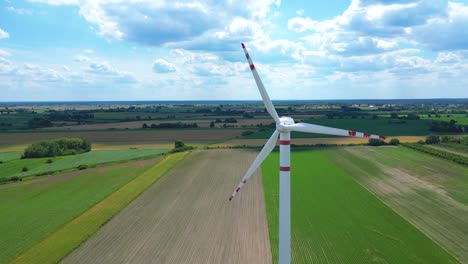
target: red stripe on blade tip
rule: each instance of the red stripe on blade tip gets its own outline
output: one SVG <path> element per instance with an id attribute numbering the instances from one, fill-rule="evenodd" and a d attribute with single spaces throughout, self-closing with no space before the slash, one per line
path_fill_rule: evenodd
<path id="1" fill-rule="evenodd" d="M 233 198 L 232 194 L 229 198 L 229 200 L 230 202 Z"/>
<path id="2" fill-rule="evenodd" d="M 290 145 L 290 140 L 280 140 L 280 145 Z"/>
<path id="3" fill-rule="evenodd" d="M 245 184 L 247 180 L 243 180 L 242 183 Z"/>
<path id="4" fill-rule="evenodd" d="M 385 140 L 387 137 L 385 136 L 379 136 L 379 139 Z"/>
<path id="5" fill-rule="evenodd" d="M 236 190 L 236 192 L 239 192 L 240 191 L 240 187 L 239 186 Z"/>
<path id="6" fill-rule="evenodd" d="M 244 43 L 241 43 L 242 48 L 246 48 L 245 47 Z"/>
<path id="7" fill-rule="evenodd" d="M 251 63 L 250 68 L 252 71 L 256 69 L 255 68 L 254 64 L 252 64 Z"/>
<path id="8" fill-rule="evenodd" d="M 290 171 L 290 167 L 288 166 L 280 166 L 280 171 Z"/>

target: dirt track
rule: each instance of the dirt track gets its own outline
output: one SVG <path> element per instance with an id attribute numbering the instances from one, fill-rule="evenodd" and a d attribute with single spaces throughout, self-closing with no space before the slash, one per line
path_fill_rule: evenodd
<path id="1" fill-rule="evenodd" d="M 101 229 L 89 240 L 65 259 L 62 263 L 267 263 L 271 263 L 271 256 L 260 173 L 258 172 L 232 202 L 228 202 L 227 198 L 255 157 L 256 152 L 237 150 L 213 150 L 209 151 L 198 151 L 191 154 L 179 165 L 162 178 Z"/>

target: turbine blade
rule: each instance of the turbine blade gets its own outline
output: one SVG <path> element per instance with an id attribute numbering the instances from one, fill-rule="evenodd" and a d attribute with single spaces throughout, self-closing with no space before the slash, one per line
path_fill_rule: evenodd
<path id="1" fill-rule="evenodd" d="M 303 123 L 297 123 L 292 125 L 285 125 L 285 128 L 292 131 L 323 134 L 342 136 L 349 136 L 354 137 L 367 138 L 380 139 L 385 140 L 386 138 L 385 136 L 375 135 L 367 133 L 359 132 L 351 130 L 340 129 L 329 127 L 311 124 Z"/>
<path id="2" fill-rule="evenodd" d="M 276 145 L 279 133 L 276 129 L 275 131 L 266 143 L 254 161 L 241 180 L 237 187 L 233 192 L 229 198 L 229 201 L 231 201 L 244 185 L 246 182 L 265 159 L 268 155 L 274 148 Z"/>
<path id="3" fill-rule="evenodd" d="M 277 123 L 279 123 L 279 117 L 271 101 L 267 92 L 258 74 L 249 54 L 245 47 L 244 43 L 241 43 L 244 52 L 255 80 L 263 100 L 265 106 L 268 112 L 272 117 L 275 121 Z"/>

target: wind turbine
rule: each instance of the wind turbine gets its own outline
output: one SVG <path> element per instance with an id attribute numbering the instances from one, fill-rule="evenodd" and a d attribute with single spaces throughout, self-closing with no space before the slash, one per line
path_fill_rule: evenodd
<path id="1" fill-rule="evenodd" d="M 279 117 L 270 99 L 258 74 L 250 56 L 246 49 L 244 43 L 241 43 L 244 52 L 266 108 L 268 112 L 276 122 L 276 129 L 266 143 L 234 191 L 229 198 L 230 202 L 246 182 L 274 148 L 276 144 L 278 136 L 280 137 L 280 165 L 279 218 L 279 264 L 289 264 L 291 261 L 291 234 L 290 199 L 291 195 L 290 190 L 290 131 L 302 132 L 354 137 L 380 139 L 385 140 L 387 137 L 348 130 L 334 128 L 306 123 L 295 123 L 291 117 Z"/>

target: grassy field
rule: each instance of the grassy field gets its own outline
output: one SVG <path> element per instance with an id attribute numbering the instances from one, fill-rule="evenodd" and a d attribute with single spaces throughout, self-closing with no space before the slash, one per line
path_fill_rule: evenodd
<path id="1" fill-rule="evenodd" d="M 344 148 L 339 151 L 328 152 L 330 158 L 345 169 L 355 179 L 415 226 L 455 256 L 463 263 L 468 263 L 468 239 L 468 192 L 468 168 L 458 164 L 423 153 L 402 147 L 361 147 Z"/>
<path id="2" fill-rule="evenodd" d="M 111 218 L 130 203 L 134 199 L 169 170 L 185 157 L 186 153 L 178 153 L 176 154 L 167 156 L 155 165 L 150 167 L 146 166 L 137 171 L 135 168 L 128 168 L 127 174 L 134 175 L 134 179 L 113 193 L 100 202 L 90 209 L 67 223 L 56 231 L 52 233 L 46 238 L 23 253 L 15 258 L 11 263 L 36 263 L 45 264 L 58 262 L 93 234 Z M 71 183 L 72 188 L 78 188 L 82 189 L 80 185 Z M 56 193 L 52 196 L 56 197 Z"/>
<path id="3" fill-rule="evenodd" d="M 20 159 L 22 152 L 21 152 L 15 151 L 17 152 L 0 152 L 0 161 L 4 163 L 8 161 Z"/>
<path id="4" fill-rule="evenodd" d="M 293 263 L 360 263 L 367 262 L 390 263 L 458 263 L 452 256 L 387 206 L 354 180 L 348 172 L 344 170 L 328 156 L 327 151 L 297 151 L 292 153 L 292 255 Z M 262 165 L 263 180 L 273 260 L 276 261 L 278 252 L 278 166 L 279 152 L 273 152 Z"/>
<path id="5" fill-rule="evenodd" d="M 151 164 L 139 162 L 134 162 L 120 166 L 76 172 L 72 175 L 50 177 L 26 184 L 26 182 L 16 186 L 1 185 L 0 194 L 0 238 L 0 263 L 3 263 L 37 243 L 74 218 L 78 216 L 97 203 L 148 169 Z"/>
<path id="6" fill-rule="evenodd" d="M 98 150 L 76 155 L 64 156 L 49 158 L 25 159 L 18 159 L 21 153 L 15 152 L 9 152 L 1 153 L 0 157 L 10 157 L 9 161 L 0 164 L 0 178 L 4 178 L 16 176 L 19 177 L 24 177 L 49 172 L 60 171 L 75 168 L 80 165 L 86 165 L 90 166 L 104 163 L 115 162 L 153 156 L 163 153 L 167 153 L 168 149 L 126 149 L 124 150 Z M 22 167 L 27 167 L 28 171 L 23 172 Z M 48 164 L 47 162 L 50 158 L 53 162 Z"/>
<path id="7" fill-rule="evenodd" d="M 420 115 L 421 118 L 435 121 L 441 121 L 450 122 L 448 121 L 453 120 L 457 121 L 457 124 L 460 125 L 468 125 L 468 115 L 466 114 L 450 114 L 447 116 L 446 114 L 442 114 L 441 117 L 435 117 L 435 116 L 433 113 L 430 118 L 428 115 Z"/>
<path id="8" fill-rule="evenodd" d="M 453 152 L 464 156 L 468 156 L 468 145 L 451 143 L 440 143 L 435 146 L 444 149 L 448 151 L 452 151 Z"/>

